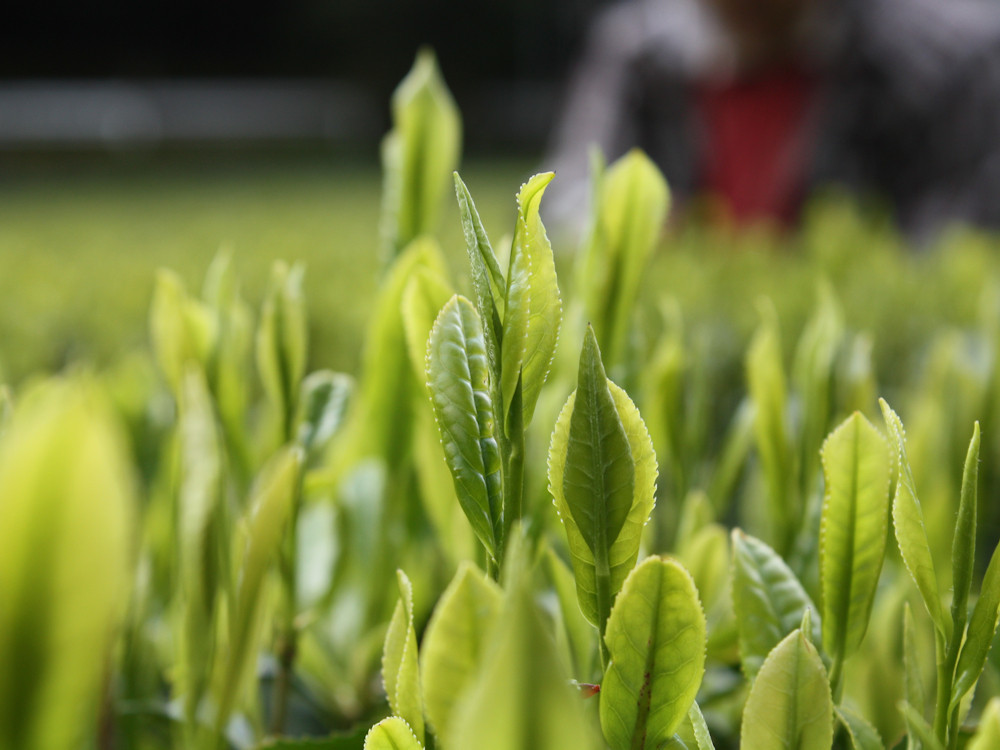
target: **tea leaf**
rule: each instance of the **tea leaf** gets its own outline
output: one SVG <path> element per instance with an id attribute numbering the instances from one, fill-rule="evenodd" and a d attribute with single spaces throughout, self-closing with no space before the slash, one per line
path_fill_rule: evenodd
<path id="1" fill-rule="evenodd" d="M 563 491 L 569 511 L 595 559 L 603 558 L 620 532 L 630 510 L 634 494 L 635 474 L 629 442 L 610 392 L 593 329 L 588 327 L 581 355 L 575 401 L 570 422 L 563 481 Z"/>
<path id="2" fill-rule="evenodd" d="M 964 466 L 959 509 L 955 525 L 952 550 L 952 582 L 953 594 L 952 611 L 953 633 L 961 633 L 965 626 L 968 616 L 968 599 L 972 582 L 975 559 L 975 549 L 977 518 L 977 497 L 980 436 L 979 423 L 976 421 Z"/>
<path id="3" fill-rule="evenodd" d="M 663 228 L 669 202 L 669 190 L 660 170 L 640 149 L 632 149 L 608 168 L 600 178 L 594 237 L 590 244 L 587 262 L 589 267 L 583 276 L 591 288 L 584 291 L 588 316 L 595 325 L 599 341 L 604 349 L 610 367 L 621 361 L 643 272 Z"/>
<path id="4" fill-rule="evenodd" d="M 696 750 L 716 750 L 703 715 L 696 701 L 692 703 L 687 715 L 687 720 L 692 726 L 695 742 L 695 746 Z"/>
<path id="5" fill-rule="evenodd" d="M 850 708 L 845 706 L 837 706 L 835 710 L 836 716 L 846 731 L 854 750 L 885 750 L 884 744 L 876 729 L 865 719 Z"/>
<path id="6" fill-rule="evenodd" d="M 950 705 L 952 712 L 967 692 L 973 688 L 981 675 L 1000 619 L 1000 544 L 995 549 L 984 576 L 979 597 L 973 609 L 957 664 Z"/>
<path id="7" fill-rule="evenodd" d="M 524 427 L 530 424 L 536 401 L 548 374 L 555 351 L 561 319 L 562 307 L 551 246 L 539 214 L 539 207 L 544 190 L 554 176 L 552 172 L 535 175 L 523 185 L 518 195 L 518 213 L 505 294 L 500 390 L 502 394 L 505 425 L 511 424 L 509 414 L 519 377 L 522 381 L 522 407 Z"/>
<path id="8" fill-rule="evenodd" d="M 990 700 L 982 714 L 975 734 L 966 746 L 966 750 L 992 750 L 1000 746 L 1000 698 L 995 697 Z"/>
<path id="9" fill-rule="evenodd" d="M 765 317 L 753 338 L 746 356 L 746 367 L 749 393 L 755 407 L 754 428 L 757 449 L 767 482 L 769 519 L 772 526 L 773 546 L 780 554 L 788 554 L 791 550 L 799 519 L 800 513 L 792 495 L 794 484 L 794 471 L 793 458 L 785 424 L 787 393 L 777 322 L 773 314 Z"/>
<path id="10" fill-rule="evenodd" d="M 920 742 L 924 750 L 945 750 L 931 727 L 916 708 L 903 701 L 900 705 L 900 709 L 903 714 L 909 733 Z"/>
<path id="11" fill-rule="evenodd" d="M 123 616 L 133 575 L 129 549 L 132 530 L 133 500 L 127 446 L 109 404 L 92 381 L 48 381 L 23 395 L 0 440 L 0 604 L 0 737 L 0 747 L 24 750 L 60 750 L 78 747 L 93 733 L 115 632 Z"/>
<path id="12" fill-rule="evenodd" d="M 634 569 L 623 585 L 608 622 L 605 638 L 611 658 L 601 687 L 600 714 L 604 736 L 612 748 L 657 748 L 674 734 L 690 709 L 704 674 L 706 639 L 706 622 L 693 581 L 687 571 L 676 561 L 650 557 Z"/>
<path id="13" fill-rule="evenodd" d="M 418 660 L 417 642 L 413 622 L 413 595 L 410 581 L 402 570 L 396 570 L 400 591 L 400 599 L 397 603 L 386 634 L 382 663 L 383 680 L 390 707 L 397 716 L 402 718 L 412 730 L 417 739 L 422 739 L 424 734 L 423 707 Z"/>
<path id="14" fill-rule="evenodd" d="M 792 372 L 793 381 L 802 398 L 803 411 L 800 437 L 798 441 L 802 486 L 810 488 L 818 471 L 819 450 L 829 427 L 832 400 L 831 396 L 834 362 L 843 337 L 843 317 L 830 283 L 819 284 L 817 308 L 808 322 L 798 342 Z"/>
<path id="15" fill-rule="evenodd" d="M 885 440 L 858 411 L 827 437 L 821 452 L 826 491 L 822 514 L 820 566 L 823 601 L 823 641 L 825 650 L 833 657 L 835 678 L 839 661 L 856 652 L 865 634 L 884 557 L 888 518 L 889 463 Z"/>
<path id="16" fill-rule="evenodd" d="M 401 300 L 401 315 L 409 358 L 418 382 L 425 380 L 428 338 L 438 314 L 454 294 L 452 287 L 442 276 L 433 269 L 422 266 L 415 269 L 412 277 L 406 285 Z"/>
<path id="17" fill-rule="evenodd" d="M 342 425 L 349 401 L 354 390 L 354 381 L 350 376 L 325 370 L 321 370 L 312 373 L 303 380 L 301 397 L 297 413 L 295 433 L 297 442 L 309 456 L 321 450 Z"/>
<path id="18" fill-rule="evenodd" d="M 300 383 L 305 373 L 307 353 L 307 313 L 303 292 L 304 266 L 297 264 L 290 269 L 280 262 L 273 266 L 269 290 L 263 305 L 256 338 L 256 352 L 258 368 L 266 393 L 282 419 L 284 439 L 290 438 L 291 418 L 297 406 Z"/>
<path id="19" fill-rule="evenodd" d="M 530 747 L 534 750 L 592 750 L 597 745 L 594 731 L 584 710 L 584 703 L 570 685 L 556 653 L 555 645 L 528 590 L 518 584 L 509 594 L 490 637 L 490 645 L 477 678 L 454 708 L 450 722 L 450 733 L 440 745 L 451 749 L 502 750 Z"/>
<path id="20" fill-rule="evenodd" d="M 462 133 L 460 114 L 438 68 L 434 54 L 429 48 L 422 48 L 418 53 L 412 68 L 393 93 L 391 101 L 393 128 L 381 144 L 384 178 L 382 215 L 380 224 L 385 257 L 391 260 L 418 236 L 431 233 L 437 223 L 444 191 L 449 177 L 457 165 L 460 155 Z"/>
<path id="21" fill-rule="evenodd" d="M 235 611 L 231 616 L 228 650 L 218 704 L 217 726 L 223 727 L 234 704 L 246 688 L 245 682 L 251 666 L 256 661 L 263 622 L 261 611 L 267 571 L 279 552 L 296 499 L 303 454 L 296 447 L 281 450 L 264 468 L 251 490 L 245 547 L 237 585 Z"/>
<path id="22" fill-rule="evenodd" d="M 490 641 L 488 636 L 501 607 L 502 595 L 500 588 L 469 563 L 463 563 L 440 599 L 427 626 L 421 647 L 420 664 L 426 715 L 431 727 L 438 738 L 447 736 L 453 716 L 453 709 L 474 682 Z"/>
<path id="23" fill-rule="evenodd" d="M 752 682 L 765 659 L 772 649 L 801 623 L 806 609 L 816 613 L 816 607 L 792 571 L 774 550 L 759 540 L 737 529 L 732 532 L 733 552 L 733 602 L 739 634 L 741 664 L 747 679 Z M 821 643 L 821 630 L 819 616 L 811 618 L 810 639 L 816 644 Z"/>
<path id="24" fill-rule="evenodd" d="M 776 646 L 765 660 L 752 686 L 744 709 L 741 730 L 741 746 L 750 750 L 785 750 L 792 747 L 801 750 L 830 750 L 833 738 L 833 707 L 827 675 L 817 651 L 801 630 L 795 630 Z"/>
<path id="25" fill-rule="evenodd" d="M 504 305 L 507 284 L 469 191 L 457 173 L 454 173 L 454 180 L 460 215 L 470 263 L 470 274 L 476 297 L 476 307 L 484 326 L 487 353 L 492 381 L 496 389 L 493 395 L 494 403 L 502 403 L 499 387 L 501 381 L 500 344 L 503 329 Z"/>
<path id="26" fill-rule="evenodd" d="M 563 628 L 567 637 L 574 674 L 579 675 L 581 680 L 589 678 L 594 668 L 594 657 L 596 653 L 592 627 L 581 610 L 577 594 L 574 576 L 569 567 L 552 548 L 548 547 L 543 558 L 543 562 L 558 601 Z"/>
<path id="27" fill-rule="evenodd" d="M 157 274 L 150 311 L 150 334 L 157 363 L 175 398 L 179 398 L 184 372 L 189 363 L 193 362 L 203 367 L 207 361 L 216 336 L 216 331 L 212 318 L 206 306 L 197 300 L 189 298 L 180 277 L 170 271 L 161 269 Z"/>
<path id="28" fill-rule="evenodd" d="M 414 393 L 419 393 L 409 360 L 405 327 L 401 315 L 403 297 L 410 279 L 422 268 L 429 268 L 443 278 L 446 272 L 446 265 L 438 244 L 430 238 L 423 238 L 410 244 L 391 266 L 380 287 L 367 331 L 358 395 L 352 402 L 345 427 L 330 448 L 331 466 L 327 472 L 326 483 L 335 486 L 362 460 L 371 457 L 380 457 L 390 466 L 400 465 L 409 449 L 409 437 L 412 431 Z"/>
<path id="29" fill-rule="evenodd" d="M 448 464 L 459 500 L 475 532 L 491 555 L 496 559 L 503 532 L 503 496 L 501 460 L 495 433 L 494 414 L 489 394 L 489 377 L 482 329 L 475 308 L 463 297 L 455 296 L 440 312 L 432 330 L 427 351 L 427 383 Z"/>
<path id="30" fill-rule="evenodd" d="M 223 485 L 221 441 L 210 394 L 201 371 L 189 363 L 182 381 L 179 404 L 180 484 L 177 500 L 177 559 L 181 615 L 181 632 L 177 642 L 179 666 L 175 680 L 174 693 L 183 697 L 185 718 L 191 722 L 208 681 L 215 642 L 215 619 L 218 595 L 222 592 L 232 593 L 229 583 L 228 525 L 223 501 Z"/>
<path id="31" fill-rule="evenodd" d="M 393 716 L 382 720 L 374 726 L 365 737 L 364 750 L 422 750 L 423 747 L 405 720 L 397 716 Z"/>
<path id="32" fill-rule="evenodd" d="M 894 533 L 904 562 L 921 595 L 923 601 L 938 631 L 944 636 L 949 635 L 950 627 L 943 615 L 929 542 L 923 518 L 923 513 L 916 494 L 912 473 L 906 452 L 905 432 L 901 420 L 883 398 L 879 402 L 892 446 L 898 472 L 895 495 L 892 502 L 892 514 Z"/>
<path id="33" fill-rule="evenodd" d="M 566 491 L 573 417 L 579 390 L 571 394 L 558 418 L 550 443 L 549 460 L 549 489 L 566 531 L 581 609 L 590 622 L 601 628 L 611 610 L 611 601 L 637 560 L 642 530 L 653 508 L 657 467 L 651 441 L 638 411 L 625 392 L 608 380 L 604 381 L 614 407 L 614 421 L 603 406 L 598 412 L 598 404 L 606 404 L 597 377 L 598 362 L 592 360 L 599 355 L 592 333 L 588 333 L 589 344 L 585 344 L 582 362 L 585 385 L 589 382 L 591 404 L 583 412 L 609 420 L 594 429 L 593 425 L 578 427 L 574 460 L 582 462 L 574 479 L 574 501 L 600 503 L 593 508 L 572 510 Z M 585 435 L 595 436 L 602 448 L 601 459 L 610 461 L 601 471 L 605 482 L 619 472 L 623 480 L 630 472 L 621 468 L 621 461 L 609 447 L 616 444 L 621 451 L 619 428 L 624 432 L 631 457 L 632 493 L 630 500 L 617 491 L 619 482 L 607 483 L 613 506 L 587 486 L 585 475 L 594 468 L 586 466 L 587 443 L 581 441 Z M 597 549 L 610 570 L 608 593 L 598 602 L 599 574 L 597 557 L 591 546 L 598 538 L 608 545 Z M 614 529 L 622 511 L 618 504 L 628 501 L 625 517 L 614 537 L 608 533 Z M 588 529 L 587 535 L 580 527 L 577 514 L 583 517 Z M 598 509 L 609 514 L 609 519 L 597 518 Z M 590 446 L 596 457 L 598 442 Z M 590 357 L 586 356 L 588 346 L 592 347 Z"/>

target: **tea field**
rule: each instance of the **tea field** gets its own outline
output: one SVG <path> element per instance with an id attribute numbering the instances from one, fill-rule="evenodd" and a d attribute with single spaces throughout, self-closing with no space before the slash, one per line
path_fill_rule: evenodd
<path id="1" fill-rule="evenodd" d="M 460 168 L 461 119 L 430 54 L 424 51 L 392 99 L 393 128 L 382 144 L 381 170 L 322 157 L 212 166 L 197 159 L 0 181 L 0 619 L 0 747 L 22 750 L 570 750 L 890 750 L 989 750 L 1000 743 L 1000 394 L 1000 241 L 959 228 L 918 249 L 899 237 L 883 213 L 830 194 L 816 202 L 798 232 L 737 231 L 692 220 L 698 208 L 673 206 L 661 171 L 637 149 L 608 164 L 595 156 L 584 238 L 571 246 L 544 225 L 545 194 L 559 177 L 516 162 L 473 161 Z"/>

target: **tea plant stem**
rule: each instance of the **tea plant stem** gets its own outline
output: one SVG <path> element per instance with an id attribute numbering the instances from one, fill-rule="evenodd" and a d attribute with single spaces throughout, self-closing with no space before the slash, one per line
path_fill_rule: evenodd
<path id="1" fill-rule="evenodd" d="M 950 720 L 949 709 L 955 666 L 957 661 L 961 635 L 957 633 L 952 636 L 943 660 L 939 658 L 938 663 L 937 690 L 934 732 L 944 747 L 954 748 L 954 742 L 957 738 L 953 736 L 949 737 Z"/>
<path id="2" fill-rule="evenodd" d="M 840 652 L 834 655 L 830 675 L 830 681 L 833 700 L 838 705 L 841 699 L 843 682 L 843 664 L 844 660 Z"/>

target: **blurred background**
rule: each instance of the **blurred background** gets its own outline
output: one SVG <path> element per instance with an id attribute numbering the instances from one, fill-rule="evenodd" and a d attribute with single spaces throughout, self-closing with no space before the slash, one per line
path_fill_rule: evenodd
<path id="1" fill-rule="evenodd" d="M 17 2 L 5 10 L 0 37 L 0 376 L 14 382 L 39 369 L 55 369 L 83 355 L 105 362 L 124 347 L 145 343 L 146 313 L 155 268 L 167 264 L 194 286 L 221 245 L 231 247 L 252 300 L 259 296 L 273 258 L 304 259 L 310 267 L 309 295 L 326 319 L 315 335 L 326 366 L 353 371 L 367 311 L 351 301 L 369 298 L 376 284 L 380 176 L 377 145 L 390 126 L 389 99 L 421 45 L 432 45 L 464 119 L 464 172 L 488 221 L 505 231 L 512 216 L 514 191 L 542 156 L 567 72 L 598 0 L 512 1 L 457 4 L 445 0 L 387 2 L 306 0 L 247 5 L 228 2 Z M 442 223 L 446 238 L 461 239 L 451 200 Z"/>
<path id="2" fill-rule="evenodd" d="M 445 0 L 384 2 L 297 0 L 244 6 L 233 3 L 164 2 L 126 3 L 103 0 L 93 3 L 14 4 L 0 32 L 0 144 L 6 152 L 23 149 L 104 147 L 116 149 L 200 144 L 340 145 L 371 154 L 388 124 L 388 96 L 411 65 L 416 48 L 425 43 L 434 48 L 465 118 L 469 154 L 502 147 L 518 154 L 537 154 L 547 135 L 567 66 L 578 49 L 586 24 L 601 0 L 557 0 L 547 3 L 493 1 L 459 5 Z"/>

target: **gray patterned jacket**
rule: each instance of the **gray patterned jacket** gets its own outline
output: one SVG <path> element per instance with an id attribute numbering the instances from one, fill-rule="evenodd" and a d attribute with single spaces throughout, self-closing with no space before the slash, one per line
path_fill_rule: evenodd
<path id="1" fill-rule="evenodd" d="M 925 239 L 953 220 L 1000 229 L 1000 4 L 994 0 L 822 0 L 801 30 L 799 46 L 803 60 L 824 72 L 817 146 L 809 167 L 809 186 L 837 184 L 854 191 L 875 192 L 888 200 L 899 224 L 912 238 Z M 560 176 L 551 186 L 550 217 L 566 222 L 581 214 L 586 202 L 587 149 L 595 143 L 610 160 L 638 144 L 663 168 L 676 197 L 682 200 L 698 189 L 698 122 L 689 102 L 689 85 L 733 59 L 731 43 L 700 0 L 628 0 L 610 7 L 593 25 L 587 48 L 571 83 L 548 163 Z"/>

